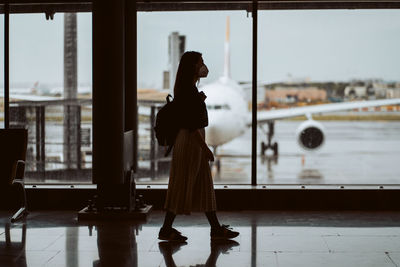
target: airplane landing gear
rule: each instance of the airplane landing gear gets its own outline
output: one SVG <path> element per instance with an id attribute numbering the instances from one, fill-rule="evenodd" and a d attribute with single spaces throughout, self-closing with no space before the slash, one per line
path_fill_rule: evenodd
<path id="1" fill-rule="evenodd" d="M 220 159 L 217 155 L 217 147 L 215 147 L 217 146 L 213 147 L 213 152 L 216 166 L 217 170 L 217 173 L 219 176 L 220 172 L 221 163 L 220 165 Z"/>
<path id="2" fill-rule="evenodd" d="M 270 149 L 273 151 L 273 155 L 276 156 L 278 155 L 278 145 L 275 141 L 272 145 L 271 142 L 271 140 L 274 134 L 274 121 L 269 121 L 268 124 L 268 128 L 267 137 L 268 143 L 266 144 L 263 142 L 261 142 L 261 155 L 264 156 L 266 151 L 269 149 Z M 264 130 L 263 127 L 262 129 Z"/>
<path id="3" fill-rule="evenodd" d="M 214 162 L 212 162 L 210 161 L 209 163 L 212 174 L 215 180 L 220 178 L 220 172 L 221 166 L 220 159 L 217 155 L 217 147 L 213 146 Z M 215 167 L 215 172 L 214 169 L 214 165 Z"/>

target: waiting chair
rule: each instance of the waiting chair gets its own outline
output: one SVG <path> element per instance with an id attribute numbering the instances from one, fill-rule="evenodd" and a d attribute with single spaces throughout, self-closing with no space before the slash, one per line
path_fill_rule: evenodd
<path id="1" fill-rule="evenodd" d="M 25 161 L 26 157 L 28 133 L 27 129 L 0 129 L 0 192 L 1 206 L 9 209 L 14 207 L 15 200 L 19 201 L 19 210 L 11 217 L 11 222 L 15 222 L 16 220 L 24 217 L 27 213 L 26 193 L 25 192 L 24 183 Z"/>

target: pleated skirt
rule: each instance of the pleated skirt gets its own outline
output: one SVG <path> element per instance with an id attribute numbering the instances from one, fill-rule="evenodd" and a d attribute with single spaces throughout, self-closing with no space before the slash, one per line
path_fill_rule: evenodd
<path id="1" fill-rule="evenodd" d="M 204 212 L 211 211 L 216 211 L 216 201 L 211 172 L 209 163 L 197 140 L 195 138 L 195 132 L 191 132 L 186 129 L 181 129 L 178 134 L 174 145 L 172 157 L 169 181 L 166 199 L 164 208 L 176 214 L 189 214 L 193 211 L 200 211 Z M 200 130 L 203 140 L 205 137 L 205 132 L 204 128 Z"/>

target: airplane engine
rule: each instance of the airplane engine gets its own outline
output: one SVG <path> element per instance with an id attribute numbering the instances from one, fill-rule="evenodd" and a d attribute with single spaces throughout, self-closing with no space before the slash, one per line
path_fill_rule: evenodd
<path id="1" fill-rule="evenodd" d="M 296 131 L 296 138 L 300 146 L 304 149 L 309 150 L 313 150 L 318 148 L 321 147 L 324 142 L 325 139 L 324 128 L 321 123 L 318 122 L 313 120 L 308 120 L 300 124 Z"/>

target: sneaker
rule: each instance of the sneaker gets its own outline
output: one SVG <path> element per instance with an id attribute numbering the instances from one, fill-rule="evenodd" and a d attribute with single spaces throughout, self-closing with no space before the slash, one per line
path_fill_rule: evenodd
<path id="1" fill-rule="evenodd" d="M 182 235 L 181 232 L 180 232 L 173 228 L 167 229 L 166 229 L 162 227 L 159 232 L 158 239 L 168 241 L 172 241 L 183 242 L 187 240 L 187 237 Z"/>
<path id="2" fill-rule="evenodd" d="M 229 254 L 229 251 L 232 250 L 233 247 L 238 246 L 239 246 L 239 243 L 233 240 L 227 239 L 218 239 L 216 240 L 211 240 L 211 251 L 217 254 L 223 253 L 224 254 Z"/>
<path id="3" fill-rule="evenodd" d="M 211 240 L 225 239 L 229 239 L 237 237 L 239 234 L 239 232 L 234 231 L 230 230 L 233 229 L 227 225 L 223 225 L 218 228 L 211 228 L 210 237 L 211 235 Z"/>
<path id="4" fill-rule="evenodd" d="M 167 256 L 171 256 L 175 253 L 180 250 L 181 246 L 187 245 L 187 242 L 184 241 L 180 242 L 162 241 L 158 243 L 160 252 L 164 255 Z"/>

